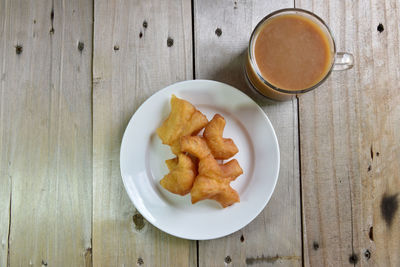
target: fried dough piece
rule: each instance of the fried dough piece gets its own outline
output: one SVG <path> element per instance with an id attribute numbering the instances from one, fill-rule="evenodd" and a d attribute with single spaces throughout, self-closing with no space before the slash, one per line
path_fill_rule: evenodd
<path id="1" fill-rule="evenodd" d="M 181 195 L 185 195 L 190 192 L 194 181 L 197 174 L 197 170 L 196 165 L 189 156 L 182 153 L 180 153 L 177 158 L 166 160 L 166 164 L 170 172 L 166 175 L 164 177 L 160 182 L 161 186 L 172 193 Z"/>
<path id="2" fill-rule="evenodd" d="M 211 154 L 211 152 L 204 138 L 199 136 L 185 136 L 180 138 L 180 143 L 182 151 L 187 152 L 196 157 L 200 160 Z"/>
<path id="3" fill-rule="evenodd" d="M 179 138 L 183 136 L 197 134 L 202 129 L 203 129 L 208 122 L 207 118 L 191 104 L 187 101 L 178 98 L 174 95 L 172 95 L 170 103 L 171 103 L 171 111 L 167 119 L 163 123 L 156 131 L 162 142 L 164 144 L 171 146 L 171 149 L 174 154 L 177 155 L 181 152 L 180 147 Z"/>
<path id="4" fill-rule="evenodd" d="M 174 157 L 176 158 L 169 159 L 165 161 L 166 164 L 169 170 L 172 171 L 178 164 L 178 157 Z"/>
<path id="5" fill-rule="evenodd" d="M 180 133 L 178 138 L 172 142 L 171 147 L 172 152 L 176 155 L 181 152 L 180 143 L 180 137 L 182 136 L 193 135 L 197 135 L 200 131 L 200 130 L 204 128 L 208 122 L 208 121 L 205 115 L 200 112 L 200 111 L 196 110 L 192 115 L 188 123 L 186 123 L 181 133 Z"/>
<path id="6" fill-rule="evenodd" d="M 204 158 L 200 160 L 199 165 L 199 174 L 196 178 L 191 191 L 191 198 L 192 204 L 205 199 L 213 199 L 219 202 L 224 208 L 229 206 L 237 202 L 241 202 L 238 193 L 230 186 L 231 178 L 227 178 L 223 177 L 222 170 L 217 162 L 211 154 L 210 154 Z"/>
<path id="7" fill-rule="evenodd" d="M 222 171 L 222 175 L 224 178 L 228 178 L 232 180 L 232 181 L 234 180 L 243 173 L 243 171 L 238 162 L 236 159 L 234 159 L 224 164 L 221 164 L 219 165 Z"/>
<path id="8" fill-rule="evenodd" d="M 239 195 L 234 189 L 230 187 L 230 182 L 243 172 L 236 160 L 233 160 L 225 164 L 221 167 L 211 153 L 204 138 L 197 136 L 186 136 L 181 138 L 181 146 L 182 150 L 191 154 L 199 158 L 199 172 L 190 191 L 192 204 L 205 199 L 213 199 L 219 202 L 224 208 L 240 201 Z"/>
<path id="9" fill-rule="evenodd" d="M 194 106 L 188 102 L 184 100 L 178 98 L 173 94 L 170 101 L 171 106 L 171 110 L 169 116 L 157 130 L 157 133 L 161 140 L 163 144 L 172 145 L 173 141 L 179 138 L 179 134 L 181 133 L 184 126 L 190 119 L 195 110 Z"/>
<path id="10" fill-rule="evenodd" d="M 206 125 L 203 136 L 204 136 L 209 147 L 213 155 L 217 159 L 227 159 L 231 157 L 237 153 L 238 149 L 232 139 L 228 138 L 223 138 L 223 133 L 226 123 L 224 118 L 220 114 L 216 114 L 210 122 Z"/>
<path id="11" fill-rule="evenodd" d="M 191 154 L 195 156 L 200 159 L 204 158 L 210 154 L 211 152 L 204 138 L 197 136 L 192 137 L 182 137 L 181 142 L 182 150 Z M 224 164 L 220 164 L 219 166 L 221 169 L 223 177 L 230 178 L 233 180 L 237 177 L 241 175 L 243 171 L 236 159 L 234 159 Z"/>

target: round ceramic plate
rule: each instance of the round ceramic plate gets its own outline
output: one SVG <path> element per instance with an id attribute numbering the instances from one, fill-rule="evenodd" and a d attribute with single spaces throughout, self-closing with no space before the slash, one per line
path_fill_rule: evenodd
<path id="1" fill-rule="evenodd" d="M 169 86 L 156 93 L 144 102 L 132 117 L 123 136 L 120 155 L 121 174 L 125 188 L 131 200 L 137 209 L 150 223 L 163 231 L 175 236 L 188 239 L 201 240 L 218 238 L 232 233 L 242 228 L 252 221 L 264 208 L 272 195 L 278 178 L 280 156 L 278 142 L 273 128 L 268 118 L 261 108 L 250 98 L 240 91 L 228 85 L 219 82 L 204 80 L 192 80 L 177 83 Z M 168 146 L 162 144 L 156 133 L 157 129 L 170 113 L 170 99 L 173 94 L 190 102 L 211 120 L 215 113 L 219 113 L 225 118 L 226 122 L 224 137 L 232 138 L 240 151 L 233 157 L 237 159 L 244 173 L 230 184 L 240 194 L 240 202 L 223 209 L 217 202 L 210 200 L 201 201 L 193 205 L 190 200 L 190 194 L 183 197 L 169 192 L 160 186 L 159 182 L 168 171 L 164 161 L 174 157 Z"/>

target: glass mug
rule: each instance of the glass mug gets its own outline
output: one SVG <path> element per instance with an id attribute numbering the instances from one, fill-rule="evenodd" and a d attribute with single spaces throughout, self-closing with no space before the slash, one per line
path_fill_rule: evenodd
<path id="1" fill-rule="evenodd" d="M 342 52 L 336 52 L 335 42 L 330 30 L 323 20 L 316 15 L 308 11 L 295 8 L 276 10 L 262 19 L 255 28 L 250 39 L 245 65 L 245 75 L 250 87 L 265 97 L 276 100 L 284 101 L 314 89 L 322 84 L 329 76 L 332 70 L 346 70 L 353 67 L 353 54 Z"/>

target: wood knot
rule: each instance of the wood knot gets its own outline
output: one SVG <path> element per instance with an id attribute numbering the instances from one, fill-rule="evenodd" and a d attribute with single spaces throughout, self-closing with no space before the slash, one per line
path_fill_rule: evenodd
<path id="1" fill-rule="evenodd" d="M 230 256 L 226 256 L 224 260 L 226 264 L 230 264 L 232 261 L 231 257 Z"/>
<path id="2" fill-rule="evenodd" d="M 167 41 L 167 45 L 168 47 L 172 47 L 174 43 L 174 40 L 170 37 L 168 37 Z"/>
<path id="3" fill-rule="evenodd" d="M 319 245 L 315 240 L 313 243 L 313 248 L 316 252 L 319 248 Z"/>
<path id="4" fill-rule="evenodd" d="M 353 264 L 357 264 L 358 260 L 358 256 L 354 253 L 350 255 L 349 259 L 349 263 Z"/>
<path id="5" fill-rule="evenodd" d="M 78 42 L 78 49 L 81 53 L 83 51 L 84 47 L 84 43 L 82 42 Z"/>
<path id="6" fill-rule="evenodd" d="M 133 222 L 135 226 L 135 229 L 139 231 L 145 226 L 145 224 L 143 216 L 141 214 L 137 213 L 138 214 L 133 215 Z"/>
<path id="7" fill-rule="evenodd" d="M 383 27 L 382 23 L 379 23 L 378 27 L 377 25 L 377 31 L 381 33 L 384 31 L 384 25 Z"/>
<path id="8" fill-rule="evenodd" d="M 17 53 L 18 55 L 22 53 L 23 51 L 23 49 L 22 45 L 17 44 L 15 47 L 16 51 L 16 55 Z"/>
<path id="9" fill-rule="evenodd" d="M 140 266 L 144 264 L 144 261 L 140 256 L 137 260 L 137 265 L 138 265 Z"/>
<path id="10" fill-rule="evenodd" d="M 381 209 L 381 214 L 387 225 L 388 226 L 390 227 L 393 221 L 394 217 L 395 214 L 398 208 L 398 206 L 397 193 L 392 195 L 387 195 L 386 192 L 382 198 L 380 207 Z"/>
<path id="11" fill-rule="evenodd" d="M 219 28 L 218 27 L 215 31 L 215 33 L 219 38 L 222 34 L 222 30 Z"/>

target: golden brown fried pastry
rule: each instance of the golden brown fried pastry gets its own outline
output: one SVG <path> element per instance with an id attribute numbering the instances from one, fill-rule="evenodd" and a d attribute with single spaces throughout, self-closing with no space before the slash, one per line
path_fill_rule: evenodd
<path id="1" fill-rule="evenodd" d="M 161 186 L 172 193 L 181 195 L 185 195 L 190 192 L 195 178 L 197 174 L 197 167 L 190 157 L 190 156 L 180 153 L 177 158 L 166 160 L 166 164 L 170 172 L 166 175 L 164 177 L 160 182 Z"/>
<path id="2" fill-rule="evenodd" d="M 221 164 L 219 165 L 222 171 L 222 175 L 224 178 L 228 178 L 232 180 L 232 181 L 234 180 L 243 173 L 243 171 L 238 162 L 236 159 L 234 159 L 224 164 Z"/>
<path id="3" fill-rule="evenodd" d="M 185 136 L 180 138 L 180 143 L 182 151 L 187 152 L 201 160 L 203 158 L 211 154 L 211 152 L 204 138 L 199 136 Z"/>
<path id="4" fill-rule="evenodd" d="M 182 131 L 179 135 L 179 137 L 191 135 L 197 135 L 200 131 L 200 130 L 204 128 L 208 121 L 205 115 L 203 115 L 200 111 L 196 110 L 189 121 L 185 126 Z M 173 153 L 177 155 L 177 154 L 181 152 L 180 145 L 180 138 L 178 138 L 170 145 Z"/>
<path id="5" fill-rule="evenodd" d="M 167 119 L 163 123 L 157 130 L 158 135 L 162 141 L 162 143 L 171 146 L 171 149 L 174 154 L 177 155 L 181 152 L 179 139 L 183 136 L 197 134 L 202 129 L 203 129 L 208 122 L 207 118 L 190 103 L 182 99 L 177 98 L 175 95 L 172 95 L 171 100 L 171 111 Z"/>
<path id="6" fill-rule="evenodd" d="M 219 114 L 215 115 L 212 121 L 208 122 L 207 118 L 190 103 L 173 95 L 171 96 L 171 111 L 168 117 L 157 130 L 158 135 L 162 141 L 162 143 L 170 146 L 172 151 L 177 157 L 173 159 L 166 160 L 166 164 L 170 172 L 159 183 L 167 190 L 175 194 L 184 195 L 191 192 L 191 200 L 193 204 L 204 199 L 212 199 L 218 201 L 224 208 L 240 201 L 238 193 L 230 186 L 230 182 L 236 179 L 243 171 L 236 159 L 234 159 L 224 164 L 218 164 L 216 159 L 228 159 L 238 152 L 238 150 L 232 139 L 223 138 L 223 133 L 225 125 L 225 119 Z M 196 135 L 206 126 L 203 137 L 192 135 Z M 181 152 L 187 152 L 187 154 Z"/>
<path id="7" fill-rule="evenodd" d="M 225 126 L 225 120 L 220 114 L 216 114 L 210 122 L 206 125 L 203 136 L 204 136 L 209 147 L 213 155 L 217 159 L 227 159 L 231 157 L 237 153 L 238 149 L 232 139 L 228 138 L 223 138 L 223 133 Z"/>
<path id="8" fill-rule="evenodd" d="M 178 157 L 174 157 L 176 158 L 169 159 L 165 161 L 165 162 L 167 166 L 170 171 L 174 169 L 178 164 Z"/>
<path id="9" fill-rule="evenodd" d="M 236 160 L 233 160 L 221 166 L 218 163 L 212 154 L 204 138 L 197 136 L 186 136 L 181 138 L 181 146 L 182 150 L 191 154 L 199 158 L 199 164 L 198 175 L 195 180 L 191 192 L 191 200 L 193 204 L 204 199 L 213 199 L 219 202 L 224 208 L 240 201 L 239 195 L 234 189 L 230 187 L 230 182 L 243 172 Z"/>
<path id="10" fill-rule="evenodd" d="M 213 199 L 219 202 L 224 208 L 233 204 L 240 201 L 239 194 L 229 185 L 232 179 L 223 176 L 222 170 L 213 156 L 211 154 L 200 160 L 199 165 L 199 173 L 196 178 L 190 193 L 191 193 L 191 200 L 193 204 L 199 201 L 206 199 Z"/>

